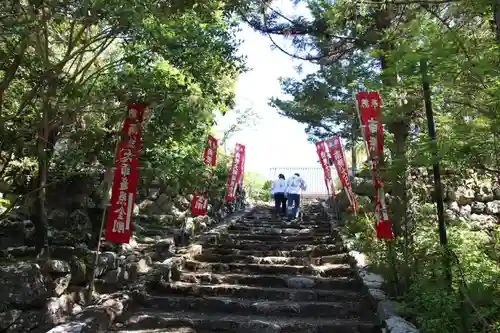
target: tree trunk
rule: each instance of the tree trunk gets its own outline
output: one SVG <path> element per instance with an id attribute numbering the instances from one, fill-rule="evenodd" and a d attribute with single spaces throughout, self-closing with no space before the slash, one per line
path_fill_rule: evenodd
<path id="1" fill-rule="evenodd" d="M 47 175 L 48 169 L 47 152 L 48 130 L 47 126 L 48 122 L 48 111 L 44 106 L 42 113 L 42 124 L 38 140 L 38 178 L 37 187 L 40 188 L 35 201 L 36 213 L 37 211 L 34 221 L 35 226 L 36 248 L 40 254 L 44 253 L 48 256 L 48 222 L 46 214 L 46 204 L 45 200 L 46 196 Z"/>
<path id="2" fill-rule="evenodd" d="M 402 225 L 405 219 L 407 207 L 407 197 L 406 192 L 407 188 L 406 177 L 407 166 L 408 166 L 406 145 L 409 132 L 405 121 L 394 123 L 389 124 L 389 130 L 394 136 L 394 141 L 392 150 L 391 183 L 391 194 L 393 199 L 391 203 L 391 220 L 394 234 L 397 238 L 402 235 Z"/>
<path id="3" fill-rule="evenodd" d="M 406 178 L 405 178 L 407 166 L 406 145 L 409 134 L 409 116 L 403 112 L 396 112 L 397 117 L 388 123 L 388 131 L 394 135 L 394 146 L 392 150 L 392 163 L 390 179 L 392 180 L 392 192 L 393 200 L 390 207 L 391 213 L 391 222 L 395 236 L 401 236 L 402 228 L 401 226 L 406 215 L 407 204 L 406 193 Z M 392 52 L 393 46 L 389 41 L 380 41 L 380 47 L 383 52 L 380 57 L 380 61 L 382 72 L 382 81 L 385 87 L 393 87 L 397 85 L 396 73 L 388 72 L 390 60 L 385 54 Z M 381 34 L 390 27 L 393 15 L 392 8 L 388 5 L 383 10 L 379 10 L 376 21 L 377 29 Z M 385 159 L 380 159 L 382 166 Z"/>
<path id="4" fill-rule="evenodd" d="M 50 125 L 50 122 L 54 117 L 53 113 L 52 100 L 56 95 L 57 80 L 55 75 L 47 79 L 47 87 L 42 106 L 41 115 L 41 124 L 38 138 L 38 184 L 39 192 L 35 201 L 37 210 L 37 215 L 35 225 L 36 245 L 40 255 L 49 256 L 48 231 L 48 222 L 46 212 L 46 191 L 49 162 L 53 155 L 54 147 L 58 134 L 58 125 Z"/>
<path id="5" fill-rule="evenodd" d="M 497 43 L 500 44 L 500 0 L 492 0 L 492 1 L 493 23 L 495 32 L 496 40 Z"/>

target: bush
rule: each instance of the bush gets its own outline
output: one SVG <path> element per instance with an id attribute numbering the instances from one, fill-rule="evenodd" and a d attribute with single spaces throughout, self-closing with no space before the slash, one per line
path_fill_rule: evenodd
<path id="1" fill-rule="evenodd" d="M 411 229 L 411 233 L 394 243 L 392 256 L 390 256 L 385 242 L 378 241 L 375 236 L 373 217 L 367 214 L 358 218 L 348 216 L 343 232 L 354 241 L 354 245 L 357 250 L 366 254 L 373 270 L 383 275 L 388 283 L 386 290 L 402 303 L 401 311 L 403 316 L 417 325 L 422 333 L 497 332 L 500 327 L 500 267 L 495 248 L 498 244 L 498 230 L 493 234 L 469 231 L 458 223 L 448 228 L 448 237 L 453 279 L 452 290 L 448 288 L 443 248 L 439 244 L 439 237 L 432 205 L 422 205 L 419 210 L 418 218 Z"/>
<path id="2" fill-rule="evenodd" d="M 269 191 L 270 187 L 270 181 L 266 181 L 260 174 L 250 172 L 245 174 L 244 183 L 246 189 L 247 197 L 253 200 L 258 201 L 270 201 L 270 195 Z"/>

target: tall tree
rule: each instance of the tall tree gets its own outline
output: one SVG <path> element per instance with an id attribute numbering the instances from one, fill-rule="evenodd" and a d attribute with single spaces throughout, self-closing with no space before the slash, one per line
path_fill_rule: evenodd
<path id="1" fill-rule="evenodd" d="M 38 248 L 47 248 L 46 188 L 73 173 L 82 172 L 93 165 L 109 165 L 127 101 L 132 100 L 148 103 L 151 116 L 145 135 L 143 162 L 150 167 L 161 168 L 166 172 L 174 166 L 170 161 L 199 155 L 204 137 L 212 125 L 215 112 L 231 108 L 234 95 L 234 80 L 244 68 L 236 52 L 238 43 L 234 37 L 235 23 L 230 17 L 235 7 L 231 4 L 218 1 L 200 3 L 175 1 L 170 3 L 119 0 L 110 2 L 85 1 L 77 7 L 70 1 L 27 2 L 9 1 L 2 3 L 0 50 L 4 60 L 0 82 L 0 109 L 2 174 L 7 191 L 30 197 L 36 192 L 33 214 L 37 232 Z M 191 171 L 191 179 L 195 179 L 195 173 L 199 169 L 178 168 L 179 172 Z M 186 143 L 182 153 L 174 153 L 179 143 Z M 171 172 L 170 180 L 179 174 Z M 56 145 L 59 153 L 54 155 Z"/>

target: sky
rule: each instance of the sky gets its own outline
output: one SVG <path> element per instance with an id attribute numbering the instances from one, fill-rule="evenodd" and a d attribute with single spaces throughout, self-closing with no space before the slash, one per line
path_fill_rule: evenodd
<path id="1" fill-rule="evenodd" d="M 239 76 L 236 86 L 236 109 L 243 109 L 252 108 L 259 118 L 254 126 L 236 133 L 226 144 L 231 152 L 236 142 L 246 146 L 245 170 L 256 172 L 267 178 L 270 168 L 277 167 L 300 167 L 319 166 L 315 146 L 309 142 L 304 130 L 306 126 L 291 119 L 279 115 L 277 110 L 268 105 L 270 97 L 289 98 L 281 92 L 279 77 L 290 77 L 299 78 L 315 71 L 317 67 L 310 63 L 294 59 L 278 50 L 272 50 L 269 38 L 256 32 L 248 26 L 244 26 L 238 36 L 243 42 L 239 52 L 247 57 L 247 66 L 251 69 Z M 234 122 L 235 116 L 228 113 L 225 117 L 218 116 L 216 130 L 219 135 Z M 283 0 L 279 9 L 284 13 L 297 10 L 288 6 L 287 1 Z M 273 39 L 288 51 L 292 51 L 292 47 L 287 47 L 286 42 L 281 38 L 277 37 Z M 302 70 L 299 75 L 295 68 L 302 63 Z"/>

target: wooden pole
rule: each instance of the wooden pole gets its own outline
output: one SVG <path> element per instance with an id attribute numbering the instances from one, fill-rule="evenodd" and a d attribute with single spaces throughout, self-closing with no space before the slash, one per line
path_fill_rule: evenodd
<path id="1" fill-rule="evenodd" d="M 438 153 L 435 124 L 433 114 L 429 79 L 428 76 L 428 67 L 426 59 L 421 59 L 420 63 L 420 67 L 422 78 L 422 87 L 423 91 L 428 130 L 428 134 L 431 146 L 433 159 L 433 171 L 434 181 L 435 199 L 437 207 L 438 223 L 438 229 L 441 246 L 444 248 L 445 252 L 444 262 L 446 270 L 446 279 L 451 289 L 452 284 L 451 261 L 447 252 L 448 248 L 447 235 L 444 212 L 443 188 L 442 188 L 440 172 L 440 163 Z"/>
<path id="2" fill-rule="evenodd" d="M 104 227 L 106 218 L 106 214 L 109 207 L 110 200 L 110 196 L 109 192 L 113 179 L 114 167 L 109 167 L 105 173 L 103 182 L 104 188 L 103 190 L 104 192 L 103 198 L 101 204 L 103 207 L 103 211 L 99 230 L 97 247 L 94 259 L 94 264 L 91 270 L 91 275 L 88 288 L 87 295 L 87 304 L 92 304 L 92 296 L 94 291 L 95 285 L 95 275 L 96 271 L 99 261 L 100 250 L 102 242 L 102 234 Z M 115 149 L 115 155 L 114 164 L 116 164 L 116 159 L 118 148 L 119 143 L 121 139 L 121 134 L 116 144 Z"/>

